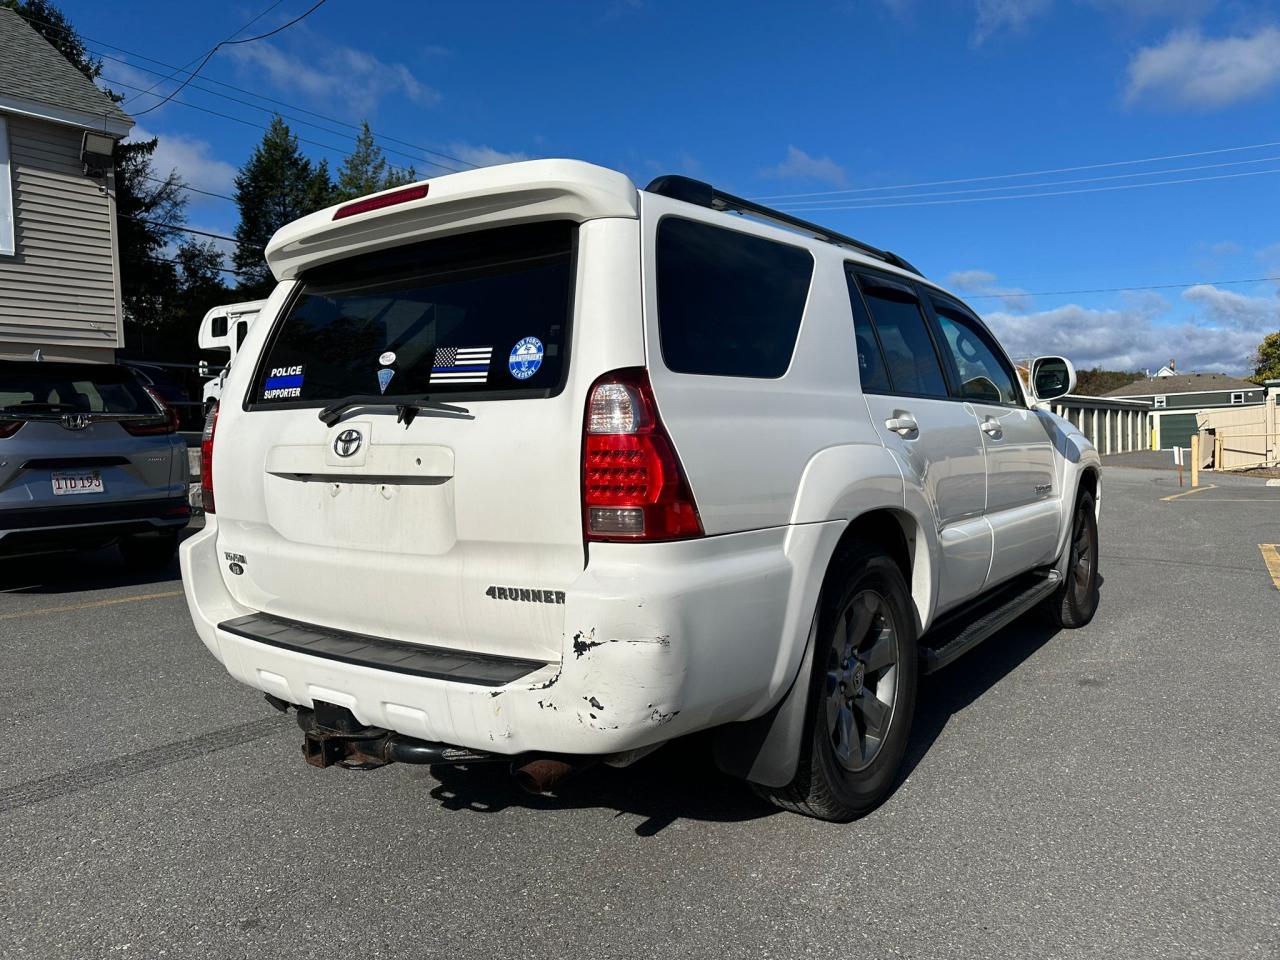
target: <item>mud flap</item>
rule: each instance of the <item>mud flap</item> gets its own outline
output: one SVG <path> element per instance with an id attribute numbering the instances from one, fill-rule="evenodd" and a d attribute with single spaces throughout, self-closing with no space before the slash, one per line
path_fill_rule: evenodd
<path id="1" fill-rule="evenodd" d="M 716 731 L 713 747 L 716 763 L 723 772 L 767 787 L 784 787 L 794 779 L 806 725 L 807 705 L 817 629 L 817 617 L 815 613 L 799 668 L 788 691 L 777 705 L 761 716 L 752 720 L 725 725 Z"/>

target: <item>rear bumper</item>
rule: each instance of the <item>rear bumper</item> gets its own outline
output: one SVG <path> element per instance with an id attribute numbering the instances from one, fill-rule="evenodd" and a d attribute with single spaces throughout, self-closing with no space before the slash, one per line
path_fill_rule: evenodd
<path id="1" fill-rule="evenodd" d="M 602 756 L 643 747 L 700 729 L 755 716 L 767 710 L 793 679 L 813 611 L 804 576 L 817 553 L 834 545 L 839 525 L 813 524 L 667 544 L 592 545 L 590 565 L 566 593 L 566 633 L 560 662 L 537 665 L 513 680 L 490 684 L 442 678 L 428 671 L 406 672 L 358 661 L 367 654 L 341 658 L 304 652 L 308 627 L 290 644 L 252 639 L 243 619 L 259 613 L 237 605 L 223 584 L 215 520 L 181 545 L 183 582 L 195 626 L 203 642 L 236 679 L 290 703 L 309 707 L 317 700 L 348 708 L 362 724 L 389 729 L 419 739 L 509 755 L 537 752 Z"/>
<path id="2" fill-rule="evenodd" d="M 0 556 L 13 556 L 101 545 L 125 535 L 185 527 L 189 523 L 191 512 L 186 499 L 182 497 L 102 503 L 0 509 Z"/>

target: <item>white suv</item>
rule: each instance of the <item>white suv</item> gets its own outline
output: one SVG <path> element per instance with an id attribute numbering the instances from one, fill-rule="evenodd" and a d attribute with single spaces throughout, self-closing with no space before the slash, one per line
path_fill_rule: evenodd
<path id="1" fill-rule="evenodd" d="M 919 673 L 942 666 L 1040 602 L 1066 627 L 1086 623 L 1097 605 L 1098 456 L 1081 433 L 1037 404 L 1070 392 L 1075 372 L 1059 357 L 1032 364 L 1030 397 L 1005 353 L 972 311 L 892 254 L 676 176 L 639 189 L 624 175 L 579 162 L 549 159 L 464 172 L 322 210 L 280 230 L 266 251 L 278 284 L 248 336 L 206 432 L 203 478 L 207 526 L 180 550 L 187 597 L 199 636 L 232 675 L 298 715 L 307 759 L 318 766 L 507 761 L 537 790 L 592 759 L 624 765 L 674 737 L 715 727 L 716 761 L 783 806 L 828 819 L 847 820 L 871 809 L 891 789 L 909 734 Z"/>

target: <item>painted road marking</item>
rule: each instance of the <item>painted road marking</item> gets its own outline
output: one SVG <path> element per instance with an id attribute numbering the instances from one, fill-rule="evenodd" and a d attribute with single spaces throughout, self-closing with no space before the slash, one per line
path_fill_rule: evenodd
<path id="1" fill-rule="evenodd" d="M 165 592 L 67 605 L 6 614 L 0 614 L 0 621 L 4 621 L 55 613 L 110 606 L 128 603 L 176 597 L 181 596 L 184 591 L 177 590 Z"/>
<path id="2" fill-rule="evenodd" d="M 1200 487 L 1194 487 L 1189 490 L 1169 496 L 1161 498 L 1162 501 L 1170 501 L 1199 492 L 1216 488 L 1215 484 L 1210 484 Z"/>
<path id="3" fill-rule="evenodd" d="M 1260 544 L 1259 546 L 1264 562 L 1276 588 L 1280 591 L 1280 545 L 1274 544 Z"/>

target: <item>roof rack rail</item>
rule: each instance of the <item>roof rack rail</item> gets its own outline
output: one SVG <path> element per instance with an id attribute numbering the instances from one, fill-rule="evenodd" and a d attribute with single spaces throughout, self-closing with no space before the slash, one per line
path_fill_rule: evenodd
<path id="1" fill-rule="evenodd" d="M 746 199 L 725 193 L 702 181 L 679 175 L 664 175 L 653 179 L 644 190 L 649 192 L 716 210 L 737 212 L 798 230 L 817 239 L 852 248 L 899 268 L 923 277 L 922 272 L 900 256 L 811 222 Z"/>

